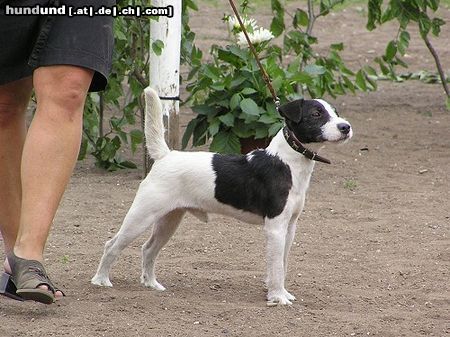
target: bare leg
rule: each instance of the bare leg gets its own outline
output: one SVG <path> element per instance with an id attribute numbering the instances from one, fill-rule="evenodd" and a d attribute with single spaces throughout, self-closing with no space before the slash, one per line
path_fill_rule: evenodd
<path id="1" fill-rule="evenodd" d="M 4 243 L 4 247 L 6 254 L 12 251 L 15 243 L 20 220 L 21 200 L 21 179 L 20 174 L 22 151 L 26 133 L 25 112 L 31 95 L 32 87 L 32 79 L 30 77 L 0 86 L 0 196 L 0 228 Z M 5 269 L 9 274 L 11 271 L 9 265 L 5 262 Z"/>
<path id="2" fill-rule="evenodd" d="M 14 246 L 14 253 L 18 256 L 25 259 L 43 261 L 43 252 L 50 228 L 52 222 L 63 193 L 75 164 L 80 145 L 82 125 L 82 117 L 85 98 L 93 75 L 92 71 L 83 68 L 63 65 L 65 66 L 51 66 L 38 68 L 33 75 L 33 80 L 37 101 L 37 108 L 36 113 L 25 140 L 21 154 L 21 165 L 16 169 L 20 174 L 19 185 L 21 189 L 20 216 L 7 227 L 3 225 L 7 237 L 7 250 Z M 56 298 L 62 297 L 62 293 L 56 292 Z M 27 88 L 30 89 L 30 82 L 27 82 Z M 46 285 L 39 288 L 47 289 Z"/>
<path id="3" fill-rule="evenodd" d="M 142 247 L 142 272 L 141 281 L 145 286 L 153 288 L 160 291 L 166 290 L 161 284 L 157 282 L 154 269 L 155 261 L 160 251 L 174 234 L 186 211 L 179 209 L 179 210 L 175 210 L 167 214 L 156 223 L 154 227 L 152 236 L 150 238 Z"/>
<path id="4" fill-rule="evenodd" d="M 22 193 L 22 204 L 20 224 L 14 251 L 17 256 L 27 259 L 43 261 L 43 252 L 50 228 L 58 206 L 75 164 L 81 140 L 82 118 L 85 99 L 93 74 L 91 70 L 65 65 L 36 68 L 33 78 L 37 101 L 37 110 L 28 132 L 23 150 L 21 171 Z"/>
<path id="5" fill-rule="evenodd" d="M 23 145 L 25 141 L 26 130 L 25 119 L 25 112 L 31 95 L 32 85 L 31 77 L 0 86 L 0 196 L 0 226 L 5 246 L 6 253 L 10 252 L 13 248 L 16 241 L 17 231 L 19 227 L 20 212 L 22 195 L 20 177 L 20 170 Z M 5 265 L 6 272 L 10 272 L 9 267 Z"/>

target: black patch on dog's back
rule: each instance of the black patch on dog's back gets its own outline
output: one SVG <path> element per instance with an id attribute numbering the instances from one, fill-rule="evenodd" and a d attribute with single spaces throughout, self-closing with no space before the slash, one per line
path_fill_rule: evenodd
<path id="1" fill-rule="evenodd" d="M 254 213 L 264 217 L 273 218 L 281 214 L 285 206 L 289 192 L 292 186 L 292 179 L 289 166 L 282 162 L 278 157 L 268 154 L 263 150 L 252 151 L 250 158 L 242 155 L 228 155 L 214 154 L 212 161 L 213 170 L 216 174 L 215 187 L 215 197 L 218 201 L 236 208 L 242 210 Z"/>

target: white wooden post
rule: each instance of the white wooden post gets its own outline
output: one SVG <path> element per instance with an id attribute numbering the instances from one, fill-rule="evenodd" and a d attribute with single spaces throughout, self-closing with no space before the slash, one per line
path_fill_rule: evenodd
<path id="1" fill-rule="evenodd" d="M 173 17 L 160 16 L 158 21 L 151 19 L 150 34 L 150 86 L 154 88 L 158 93 L 160 97 L 171 98 L 162 100 L 163 112 L 166 117 L 165 120 L 167 127 L 166 139 L 170 148 L 179 148 L 179 100 L 176 98 L 179 97 L 180 54 L 181 34 L 181 22 L 182 0 L 152 0 L 152 6 L 157 7 L 162 7 L 173 6 Z M 151 44 L 157 40 L 161 40 L 164 44 L 161 55 L 156 55 L 151 48 Z"/>

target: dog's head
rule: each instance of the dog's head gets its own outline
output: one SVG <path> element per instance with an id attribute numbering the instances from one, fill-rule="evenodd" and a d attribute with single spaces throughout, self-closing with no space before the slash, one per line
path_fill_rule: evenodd
<path id="1" fill-rule="evenodd" d="M 349 122 L 339 116 L 333 107 L 325 101 L 320 99 L 307 100 L 299 99 L 280 106 L 279 109 L 280 114 L 285 118 L 286 124 L 294 133 L 298 140 L 303 143 L 324 142 L 328 141 L 333 142 L 345 141 L 351 138 L 353 134 L 352 128 Z"/>

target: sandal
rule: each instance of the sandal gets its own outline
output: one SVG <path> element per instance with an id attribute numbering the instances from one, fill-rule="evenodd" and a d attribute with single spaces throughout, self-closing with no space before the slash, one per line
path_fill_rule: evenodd
<path id="1" fill-rule="evenodd" d="M 60 291 L 53 285 L 48 276 L 43 265 L 39 261 L 22 259 L 23 258 L 17 257 L 14 253 L 8 254 L 8 260 L 12 270 L 12 275 L 11 279 L 16 288 L 16 295 L 20 296 L 23 300 L 31 300 L 42 303 L 49 304 L 53 303 L 55 299 L 54 295 L 56 291 Z M 37 288 L 41 285 L 46 285 L 48 289 Z"/>
<path id="2" fill-rule="evenodd" d="M 24 301 L 24 299 L 20 296 L 16 294 L 17 289 L 15 285 L 12 281 L 11 279 L 11 275 L 5 272 L 1 274 L 0 281 L 0 294 L 9 298 L 20 301 Z"/>

